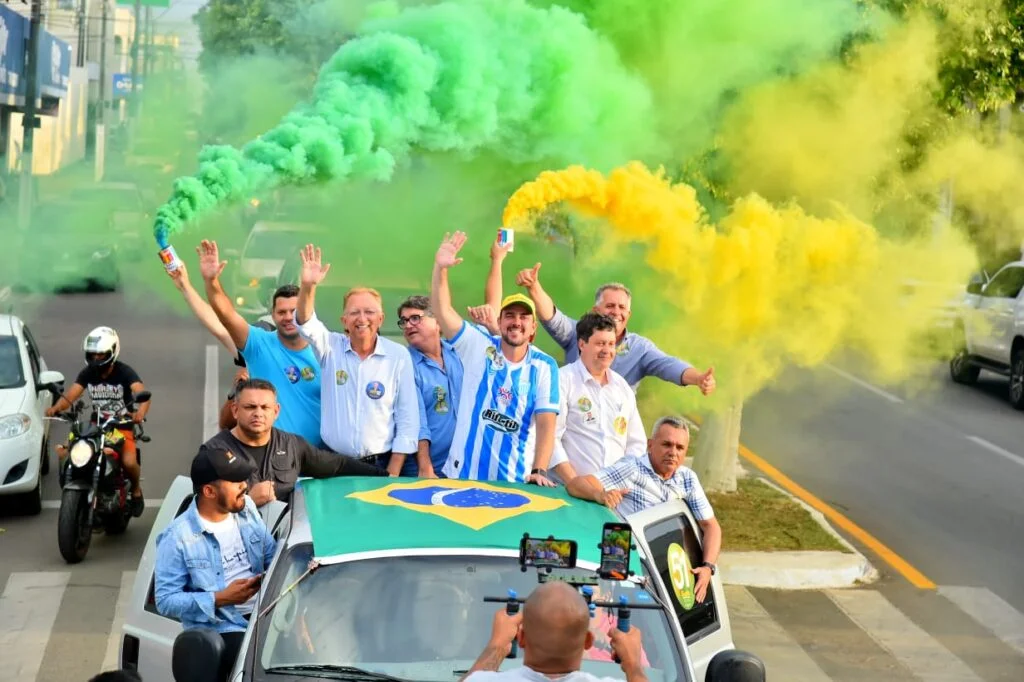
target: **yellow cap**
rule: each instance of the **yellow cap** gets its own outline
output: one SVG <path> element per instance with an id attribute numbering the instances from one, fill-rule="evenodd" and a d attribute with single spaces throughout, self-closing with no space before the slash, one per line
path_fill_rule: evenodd
<path id="1" fill-rule="evenodd" d="M 500 311 L 514 304 L 521 304 L 527 307 L 532 315 L 536 315 L 535 305 L 530 297 L 520 293 L 519 293 L 506 296 L 501 302 Z"/>

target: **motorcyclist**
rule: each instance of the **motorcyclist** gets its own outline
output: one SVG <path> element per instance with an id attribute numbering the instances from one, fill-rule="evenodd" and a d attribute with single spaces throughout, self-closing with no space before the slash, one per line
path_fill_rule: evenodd
<path id="1" fill-rule="evenodd" d="M 48 417 L 72 406 L 87 389 L 94 408 L 92 419 L 93 423 L 101 423 L 112 416 L 129 417 L 136 425 L 144 420 L 152 402 L 148 401 L 136 406 L 131 397 L 146 389 L 141 379 L 132 367 L 118 360 L 120 348 L 119 335 L 111 327 L 101 326 L 90 331 L 83 344 L 87 365 L 83 368 L 66 394 L 62 395 L 47 412 Z M 133 517 L 140 517 L 145 507 L 140 482 L 140 466 L 137 458 L 133 427 L 117 429 L 123 437 L 122 464 L 131 485 L 130 507 Z M 59 452 L 61 463 L 66 455 L 66 448 L 64 452 Z"/>

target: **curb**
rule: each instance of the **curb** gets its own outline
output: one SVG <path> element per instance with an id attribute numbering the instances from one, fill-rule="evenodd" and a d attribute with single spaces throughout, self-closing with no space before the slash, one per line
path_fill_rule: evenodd
<path id="1" fill-rule="evenodd" d="M 792 590 L 806 590 L 856 587 L 874 582 L 879 578 L 879 574 L 866 557 L 832 527 L 821 513 L 766 477 L 752 473 L 737 460 L 737 478 L 755 478 L 790 499 L 806 511 L 828 533 L 847 549 L 849 553 L 834 551 L 727 552 L 723 551 L 718 559 L 723 585 Z M 687 418 L 692 430 L 699 430 L 699 426 Z M 687 458 L 686 466 L 690 466 L 691 458 Z"/>

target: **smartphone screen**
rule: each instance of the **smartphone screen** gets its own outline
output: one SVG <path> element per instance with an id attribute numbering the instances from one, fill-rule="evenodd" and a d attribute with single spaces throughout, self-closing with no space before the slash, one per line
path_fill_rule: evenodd
<path id="1" fill-rule="evenodd" d="M 617 580 L 624 580 L 628 578 L 632 540 L 631 528 L 628 524 L 620 523 L 607 523 L 603 526 L 599 572 L 602 578 Z"/>
<path id="2" fill-rule="evenodd" d="M 577 548 L 577 543 L 572 540 L 544 539 L 540 538 L 525 538 L 521 541 L 520 552 L 520 562 L 525 566 L 549 567 L 554 568 L 574 568 L 576 564 Z"/>

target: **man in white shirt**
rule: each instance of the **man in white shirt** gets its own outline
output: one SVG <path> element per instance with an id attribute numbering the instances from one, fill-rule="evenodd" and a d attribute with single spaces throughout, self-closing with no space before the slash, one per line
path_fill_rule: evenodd
<path id="1" fill-rule="evenodd" d="M 616 328 L 614 320 L 603 314 L 591 312 L 581 317 L 575 327 L 580 358 L 559 369 L 560 408 L 556 429 L 556 441 L 550 466 L 565 483 L 577 475 L 590 475 L 626 456 L 643 456 L 646 450 L 646 437 L 633 390 L 622 376 L 610 369 L 616 355 Z"/>
<path id="2" fill-rule="evenodd" d="M 545 486 L 555 485 L 545 476 L 554 445 L 559 398 L 556 361 L 528 342 L 536 330 L 535 306 L 528 297 L 519 294 L 508 297 L 501 303 L 498 322 L 500 336 L 490 336 L 477 326 L 466 323 L 453 307 L 447 277 L 448 269 L 462 261 L 457 254 L 467 239 L 464 233 L 457 232 L 452 236 L 446 235 L 436 254 L 432 278 L 431 305 L 442 333 L 451 343 L 462 362 L 464 373 L 455 430 L 444 472 L 448 478 L 536 483 Z"/>
<path id="3" fill-rule="evenodd" d="M 584 653 L 594 642 L 588 605 L 580 593 L 570 585 L 560 582 L 550 582 L 538 586 L 525 601 L 521 613 L 509 616 L 502 607 L 494 616 L 491 637 L 482 654 L 459 682 L 550 682 L 553 678 L 563 682 L 614 682 L 614 678 L 599 678 L 580 669 Z M 613 649 L 620 659 L 626 682 L 644 682 L 648 679 L 642 664 L 643 657 L 641 633 L 632 625 L 627 633 L 613 627 L 608 634 Z M 513 639 L 518 642 L 523 652 L 523 666 L 498 672 L 510 650 Z"/>
<path id="4" fill-rule="evenodd" d="M 329 272 L 330 264 L 321 264 L 321 250 L 308 244 L 301 253 L 302 267 L 296 316 L 302 336 L 309 341 L 321 368 L 321 437 L 328 448 L 339 454 L 358 458 L 386 469 L 390 475 L 416 476 L 418 471 L 419 406 L 412 359 L 404 346 L 378 334 L 384 315 L 381 297 L 374 289 L 354 288 L 345 295 L 342 322 L 349 334 L 329 331 L 314 313 L 315 288 Z M 428 452 L 422 465 L 430 465 Z"/>

